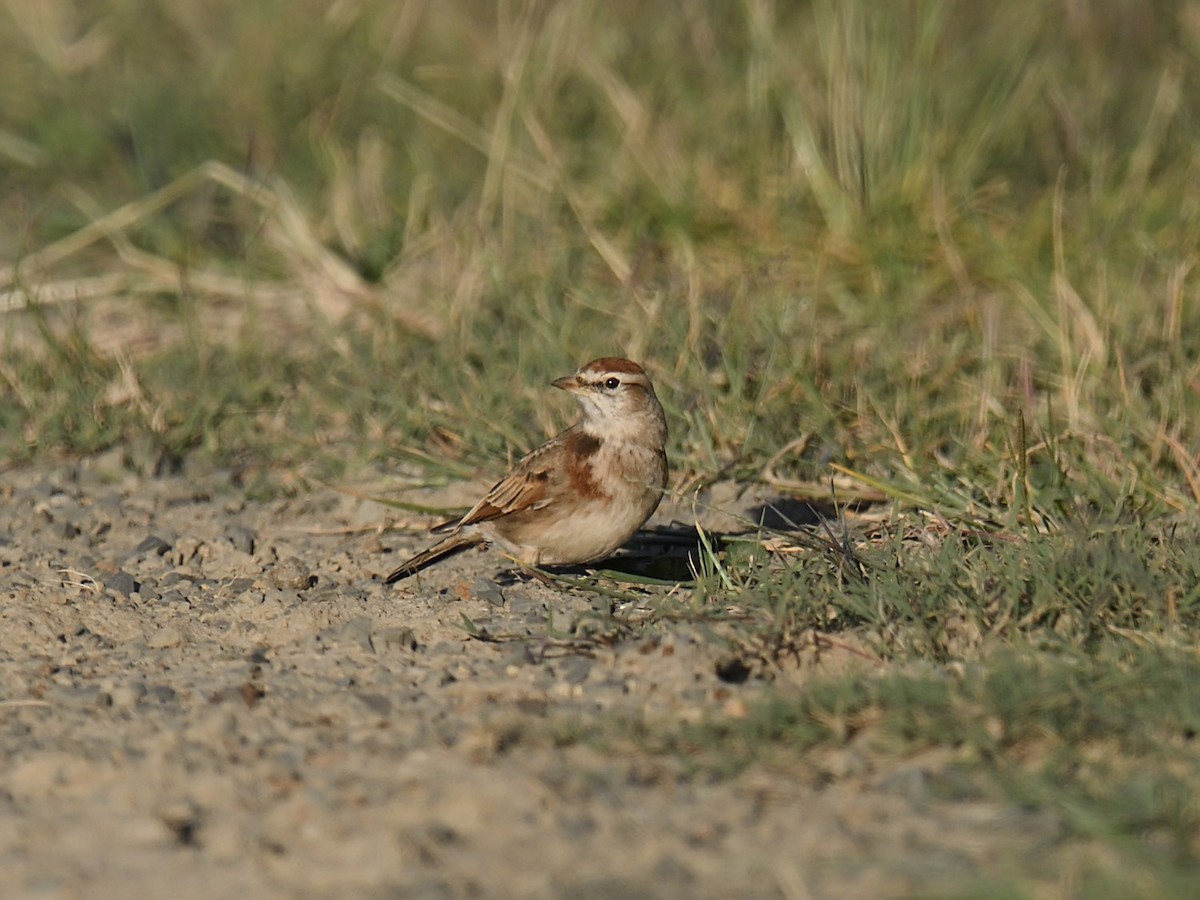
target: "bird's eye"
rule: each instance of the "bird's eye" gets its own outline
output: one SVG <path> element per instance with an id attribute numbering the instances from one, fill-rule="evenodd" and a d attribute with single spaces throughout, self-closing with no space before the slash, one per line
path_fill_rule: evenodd
<path id="1" fill-rule="evenodd" d="M 610 377 L 605 380 L 604 385 L 607 390 L 615 390 L 620 384 L 620 380 L 616 377 Z"/>

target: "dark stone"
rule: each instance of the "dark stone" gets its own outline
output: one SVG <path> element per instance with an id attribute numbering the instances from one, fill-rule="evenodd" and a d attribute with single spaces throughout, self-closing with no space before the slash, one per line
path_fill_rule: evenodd
<path id="1" fill-rule="evenodd" d="M 152 555 L 161 556 L 171 549 L 171 544 L 166 540 L 155 534 L 151 534 L 144 538 L 134 550 L 134 555 L 139 555 L 148 556 Z"/>
<path id="2" fill-rule="evenodd" d="M 140 592 L 141 584 L 133 576 L 121 569 L 104 577 L 103 582 L 106 589 L 127 597 L 131 594 Z"/>
<path id="3" fill-rule="evenodd" d="M 361 703 L 373 712 L 380 716 L 386 716 L 391 713 L 392 705 L 390 700 L 383 695 L 371 693 L 356 692 L 354 695 Z"/>
<path id="4" fill-rule="evenodd" d="M 734 684 L 744 683 L 751 676 L 751 669 L 739 658 L 735 657 L 718 662 L 716 666 L 716 675 L 722 682 Z"/>

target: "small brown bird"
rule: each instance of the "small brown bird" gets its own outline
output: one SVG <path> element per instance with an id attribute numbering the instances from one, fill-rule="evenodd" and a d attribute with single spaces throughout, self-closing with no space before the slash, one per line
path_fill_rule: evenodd
<path id="1" fill-rule="evenodd" d="M 448 533 L 444 539 L 408 560 L 388 575 L 385 584 L 399 581 L 435 562 L 479 543 L 497 542 L 525 565 L 565 565 L 586 563 L 605 558 L 631 538 L 657 508 L 667 481 L 666 418 L 649 379 L 641 366 L 624 358 L 604 357 L 584 365 L 574 375 L 556 379 L 552 385 L 575 395 L 584 411 L 579 422 L 522 458 L 510 474 L 498 483 L 460 520 L 447 522 L 433 529 L 433 533 Z"/>

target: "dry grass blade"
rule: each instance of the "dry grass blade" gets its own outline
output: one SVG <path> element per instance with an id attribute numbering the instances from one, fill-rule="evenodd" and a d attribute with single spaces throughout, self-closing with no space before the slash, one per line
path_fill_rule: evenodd
<path id="1" fill-rule="evenodd" d="M 342 259 L 327 249 L 316 235 L 298 202 L 286 184 L 264 185 L 216 161 L 206 162 L 151 194 L 108 213 L 96 216 L 87 226 L 27 256 L 15 264 L 0 268 L 0 311 L 8 312 L 25 308 L 30 304 L 91 299 L 128 292 L 140 293 L 197 291 L 211 295 L 288 305 L 295 303 L 307 305 L 331 323 L 341 320 L 363 302 L 380 303 L 380 290 L 368 284 Z M 208 183 L 214 183 L 260 207 L 267 215 L 266 236 L 285 262 L 291 278 L 283 282 L 264 282 L 209 269 L 182 270 L 178 264 L 138 249 L 127 236 L 128 230 Z M 43 282 L 53 267 L 102 240 L 111 242 L 128 271 L 59 282 Z M 440 321 L 426 313 L 401 309 L 390 311 L 400 326 L 431 338 L 440 335 Z M 76 201 L 80 206 L 91 207 L 85 195 L 76 192 Z"/>
<path id="2" fill-rule="evenodd" d="M 541 125 L 531 111 L 525 110 L 523 114 L 523 122 L 530 136 L 556 175 L 556 183 L 592 246 L 604 261 L 617 280 L 622 284 L 628 284 L 632 273 L 632 266 L 626 254 L 599 227 L 587 209 L 583 199 L 567 182 L 563 174 L 563 167 L 549 135 Z"/>
<path id="3" fill-rule="evenodd" d="M 380 89 L 388 96 L 407 107 L 430 123 L 452 135 L 490 159 L 494 149 L 494 136 L 451 107 L 404 80 L 393 76 L 381 76 L 378 82 Z M 506 147 L 505 168 L 543 190 L 550 190 L 554 185 L 554 177 L 545 172 L 545 167 L 527 155 Z"/>

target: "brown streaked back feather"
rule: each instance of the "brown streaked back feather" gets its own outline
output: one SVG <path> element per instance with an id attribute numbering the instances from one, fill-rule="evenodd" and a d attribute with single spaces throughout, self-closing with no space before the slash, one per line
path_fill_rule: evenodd
<path id="1" fill-rule="evenodd" d="M 508 476 L 493 486 L 483 498 L 458 522 L 458 527 L 479 523 L 521 511 L 540 509 L 549 503 L 552 492 L 552 482 L 564 467 L 562 459 L 564 447 L 561 435 L 537 449 L 522 459 Z"/>

